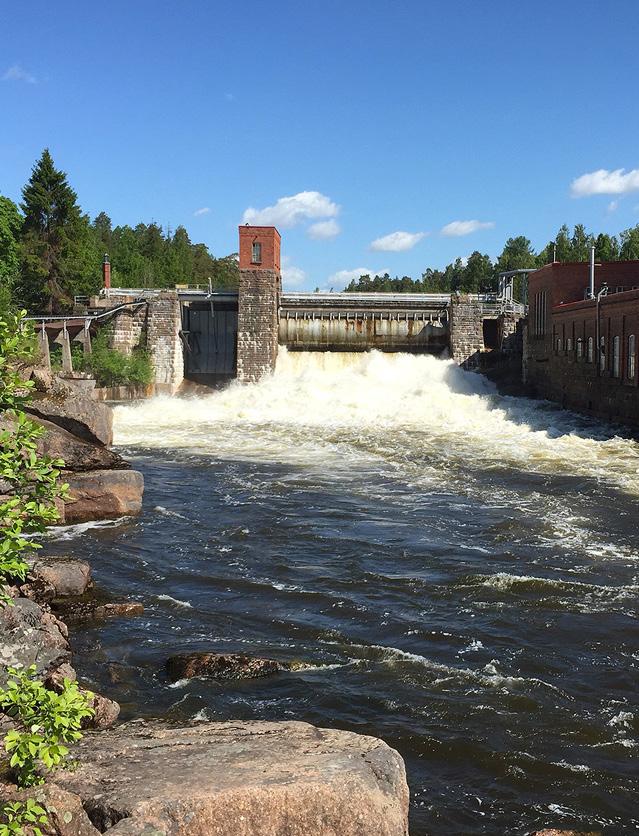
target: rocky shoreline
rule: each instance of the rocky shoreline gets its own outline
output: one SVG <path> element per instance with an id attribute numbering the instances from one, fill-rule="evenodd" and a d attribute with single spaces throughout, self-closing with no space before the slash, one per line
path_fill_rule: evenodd
<path id="1" fill-rule="evenodd" d="M 86 725 L 85 737 L 74 751 L 77 761 L 72 770 L 53 772 L 43 786 L 19 791 L 0 770 L 0 798 L 4 801 L 36 798 L 49 810 L 49 823 L 42 832 L 64 836 L 94 836 L 99 833 L 154 836 L 280 836 L 335 836 L 407 836 L 409 795 L 403 761 L 397 752 L 378 739 L 347 732 L 323 729 L 299 722 L 262 722 L 194 723 L 174 727 L 162 721 L 139 721 L 117 725 L 119 706 L 105 695 L 93 696 L 94 715 Z M 85 381 L 62 380 L 37 369 L 31 372 L 38 391 L 28 411 L 47 430 L 39 444 L 39 453 L 66 460 L 62 479 L 69 484 L 69 496 L 59 508 L 61 525 L 139 514 L 142 506 L 143 477 L 109 447 L 112 441 L 111 408 L 92 397 Z M 31 560 L 27 581 L 9 590 L 14 604 L 0 610 L 0 686 L 5 686 L 7 666 L 33 666 L 48 688 L 57 690 L 65 678 L 75 680 L 67 623 L 141 614 L 141 603 L 116 601 L 93 589 L 90 564 L 73 556 L 49 557 L 45 554 Z M 284 663 L 237 654 L 202 653 L 173 657 L 166 662 L 171 678 L 206 676 L 218 679 L 251 678 L 274 674 L 291 666 Z M 11 728 L 11 719 L 0 714 L 0 732 Z M 0 429 L 11 426 L 6 415 L 0 417 Z M 8 485 L 0 482 L 0 495 L 7 495 Z"/>

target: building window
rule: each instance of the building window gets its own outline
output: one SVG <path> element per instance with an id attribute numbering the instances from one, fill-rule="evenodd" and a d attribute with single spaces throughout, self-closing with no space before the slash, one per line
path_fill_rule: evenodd
<path id="1" fill-rule="evenodd" d="M 262 244 L 259 242 L 253 242 L 252 247 L 252 263 L 259 264 L 262 262 Z"/>
<path id="2" fill-rule="evenodd" d="M 562 349 L 562 339 L 558 337 L 557 337 L 556 341 L 556 345 L 555 347 L 556 353 L 559 353 Z"/>
<path id="3" fill-rule="evenodd" d="M 583 358 L 583 339 L 581 338 L 577 338 L 576 343 L 576 352 L 578 360 Z"/>
<path id="4" fill-rule="evenodd" d="M 618 378 L 620 377 L 620 349 L 621 339 L 618 335 L 613 338 L 612 353 L 612 371 L 613 377 Z"/>
<path id="5" fill-rule="evenodd" d="M 627 355 L 627 378 L 631 380 L 635 380 L 636 362 L 636 344 L 635 335 L 628 336 Z"/>
<path id="6" fill-rule="evenodd" d="M 566 343 L 566 350 L 567 352 L 571 352 L 572 350 L 572 340 L 571 338 L 567 338 Z"/>
<path id="7" fill-rule="evenodd" d="M 535 312 L 534 333 L 537 336 L 542 336 L 546 334 L 546 291 L 541 291 L 535 295 L 535 303 L 534 308 Z"/>
<path id="8" fill-rule="evenodd" d="M 599 369 L 601 373 L 605 372 L 606 368 L 606 341 L 604 336 L 600 337 L 599 354 Z"/>
<path id="9" fill-rule="evenodd" d="M 591 335 L 587 342 L 587 363 L 594 363 L 594 339 Z"/>

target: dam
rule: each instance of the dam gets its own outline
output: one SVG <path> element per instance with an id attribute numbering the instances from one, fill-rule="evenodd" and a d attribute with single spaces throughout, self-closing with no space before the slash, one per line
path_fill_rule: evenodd
<path id="1" fill-rule="evenodd" d="M 360 352 L 374 350 L 385 352 L 448 356 L 465 368 L 478 367 L 486 354 L 521 355 L 522 337 L 520 322 L 528 309 L 512 298 L 512 284 L 504 280 L 498 293 L 482 294 L 440 293 L 407 293 L 283 292 L 280 268 L 280 235 L 274 227 L 240 226 L 239 231 L 239 289 L 231 291 L 183 287 L 170 290 L 110 287 L 110 266 L 105 256 L 103 293 L 92 299 L 84 316 L 37 318 L 44 356 L 50 342 L 61 342 L 64 371 L 71 372 L 71 342 L 81 342 L 85 350 L 90 350 L 91 334 L 106 328 L 110 345 L 128 354 L 137 347 L 147 349 L 154 369 L 154 392 L 175 392 L 185 380 L 215 386 L 235 379 L 253 383 L 274 371 L 279 348 L 308 352 Z"/>

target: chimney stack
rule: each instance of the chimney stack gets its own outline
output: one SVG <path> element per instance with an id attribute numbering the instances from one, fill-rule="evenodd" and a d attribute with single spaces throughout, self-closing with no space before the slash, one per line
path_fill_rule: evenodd
<path id="1" fill-rule="evenodd" d="M 103 270 L 103 287 L 106 289 L 110 289 L 111 285 L 111 267 L 109 259 L 108 253 L 104 253 L 103 262 L 102 266 Z"/>

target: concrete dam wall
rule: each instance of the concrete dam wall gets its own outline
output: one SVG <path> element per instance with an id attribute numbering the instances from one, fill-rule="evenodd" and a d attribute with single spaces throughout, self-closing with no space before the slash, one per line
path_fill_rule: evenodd
<path id="1" fill-rule="evenodd" d="M 307 351 L 362 351 L 374 349 L 383 351 L 419 353 L 424 352 L 441 353 L 449 343 L 447 308 L 449 297 L 445 295 L 409 294 L 400 295 L 392 294 L 323 293 L 291 293 L 282 295 L 278 329 L 278 342 L 290 350 Z"/>

